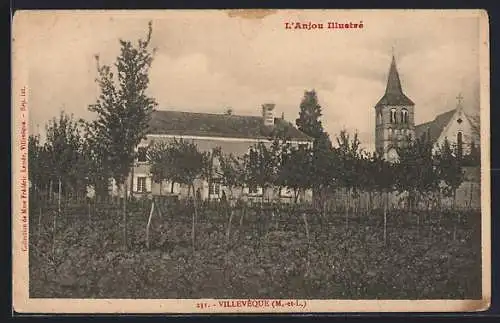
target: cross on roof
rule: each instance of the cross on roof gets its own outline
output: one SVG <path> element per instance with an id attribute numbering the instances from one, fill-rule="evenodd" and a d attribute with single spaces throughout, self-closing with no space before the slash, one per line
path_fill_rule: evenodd
<path id="1" fill-rule="evenodd" d="M 458 104 L 461 104 L 463 99 L 463 97 L 460 92 L 456 98 L 458 100 Z"/>

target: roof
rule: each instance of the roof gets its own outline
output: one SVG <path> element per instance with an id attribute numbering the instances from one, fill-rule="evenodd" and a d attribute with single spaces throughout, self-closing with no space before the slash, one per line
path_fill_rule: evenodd
<path id="1" fill-rule="evenodd" d="M 457 109 L 455 109 L 448 111 L 439 115 L 432 121 L 421 124 L 415 127 L 415 134 L 417 138 L 421 138 L 425 134 L 427 133 L 431 142 L 435 143 L 443 131 L 446 126 L 450 121 Z"/>
<path id="2" fill-rule="evenodd" d="M 384 96 L 380 99 L 376 106 L 385 105 L 393 106 L 400 105 L 406 106 L 410 105 L 414 105 L 414 102 L 412 101 L 403 93 L 398 71 L 397 70 L 396 63 L 393 55 L 389 72 L 386 89 Z"/>
<path id="3" fill-rule="evenodd" d="M 466 114 L 465 115 L 470 122 L 472 129 L 472 130 L 475 134 L 479 136 L 480 134 L 480 124 L 479 115 L 475 116 L 470 116 Z"/>
<path id="4" fill-rule="evenodd" d="M 262 117 L 258 116 L 250 116 L 219 114 L 185 112 L 165 110 L 158 110 L 153 112 L 149 125 L 149 134 L 167 134 L 172 135 L 220 137 L 234 138 L 267 139 L 273 134 L 273 130 L 278 129 L 283 129 L 287 137 L 292 140 L 312 141 L 312 138 L 308 136 L 296 128 L 289 122 L 280 118 L 275 118 L 275 128 L 264 125 Z"/>

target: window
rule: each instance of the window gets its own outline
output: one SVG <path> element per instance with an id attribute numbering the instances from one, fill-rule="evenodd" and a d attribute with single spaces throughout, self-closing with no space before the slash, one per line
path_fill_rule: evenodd
<path id="1" fill-rule="evenodd" d="M 396 109 L 394 108 L 393 107 L 390 111 L 390 122 L 393 123 L 397 123 L 396 114 Z"/>
<path id="2" fill-rule="evenodd" d="M 280 193 L 280 197 L 292 197 L 294 196 L 294 192 L 293 189 L 286 187 L 282 188 L 281 187 Z"/>
<path id="3" fill-rule="evenodd" d="M 170 192 L 172 194 L 179 194 L 180 192 L 180 184 L 178 183 L 167 181 L 165 187 L 167 188 L 167 192 Z"/>
<path id="4" fill-rule="evenodd" d="M 406 124 L 408 123 L 408 113 L 407 109 L 402 109 L 401 114 L 401 123 Z"/>
<path id="5" fill-rule="evenodd" d="M 392 139 L 393 135 L 393 129 L 392 128 L 388 128 L 388 139 Z"/>
<path id="6" fill-rule="evenodd" d="M 463 156 L 463 137 L 462 132 L 458 132 L 457 135 L 457 157 L 460 158 Z"/>
<path id="7" fill-rule="evenodd" d="M 146 184 L 146 177 L 137 177 L 137 192 L 145 192 L 147 191 Z"/>
<path id="8" fill-rule="evenodd" d="M 378 125 L 382 124 L 382 113 L 379 111 L 377 114 L 377 124 L 380 124 Z"/>
<path id="9" fill-rule="evenodd" d="M 392 148 L 390 148 L 387 153 L 387 158 L 389 162 L 393 163 L 397 162 L 399 157 L 397 152 L 396 149 Z"/>
<path id="10" fill-rule="evenodd" d="M 137 154 L 137 158 L 138 162 L 147 162 L 147 148 L 145 147 L 139 147 L 138 150 Z"/>
<path id="11" fill-rule="evenodd" d="M 248 190 L 250 196 L 251 195 L 260 195 L 262 194 L 262 190 L 261 187 L 260 187 L 256 185 L 251 185 Z"/>
<path id="12" fill-rule="evenodd" d="M 209 186 L 209 195 L 220 195 L 220 191 L 221 185 L 218 183 L 211 183 Z"/>

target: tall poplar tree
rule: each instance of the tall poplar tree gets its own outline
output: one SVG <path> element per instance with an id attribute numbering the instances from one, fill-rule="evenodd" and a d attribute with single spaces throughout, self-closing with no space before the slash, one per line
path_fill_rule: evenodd
<path id="1" fill-rule="evenodd" d="M 322 115 L 322 108 L 319 103 L 315 89 L 310 91 L 305 91 L 304 96 L 301 102 L 300 107 L 299 117 L 296 121 L 297 128 L 312 138 L 313 138 L 313 147 L 312 152 L 313 156 L 312 163 L 312 187 L 323 197 L 321 202 L 324 206 L 325 200 L 323 194 L 326 189 L 331 185 L 331 180 L 333 173 L 332 165 L 333 159 L 332 148 L 332 144 L 328 134 L 324 131 L 322 123 L 320 119 Z"/>
<path id="2" fill-rule="evenodd" d="M 331 146 L 331 142 L 328 134 L 324 131 L 322 123 L 320 119 L 322 115 L 322 108 L 319 104 L 317 94 L 315 90 L 305 91 L 304 96 L 301 102 L 300 107 L 299 118 L 296 119 L 296 124 L 298 129 L 314 139 L 314 146 L 319 149 L 329 149 Z"/>

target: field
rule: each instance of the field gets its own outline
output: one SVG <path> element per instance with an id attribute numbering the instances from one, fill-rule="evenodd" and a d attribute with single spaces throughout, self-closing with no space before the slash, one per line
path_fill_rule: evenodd
<path id="1" fill-rule="evenodd" d="M 150 234 L 151 246 L 147 249 L 145 234 L 150 208 L 147 202 L 138 202 L 130 207 L 128 221 L 128 251 L 123 248 L 121 215 L 117 206 L 100 205 L 95 209 L 84 204 L 65 207 L 56 224 L 56 235 L 53 235 L 55 208 L 30 208 L 30 297 L 41 298 L 291 298 L 324 299 L 481 299 L 481 235 L 479 211 L 412 212 L 393 210 L 388 211 L 384 240 L 384 216 L 381 210 L 349 214 L 346 221 L 345 213 L 328 212 L 324 214 L 311 210 L 284 209 L 280 211 L 256 207 L 234 208 L 229 231 L 229 211 L 219 206 L 200 206 L 196 226 L 196 247 L 194 251 L 191 241 L 191 217 L 193 210 L 190 206 L 166 208 L 163 215 L 153 217 Z M 306 214 L 307 226 L 302 215 Z"/>

